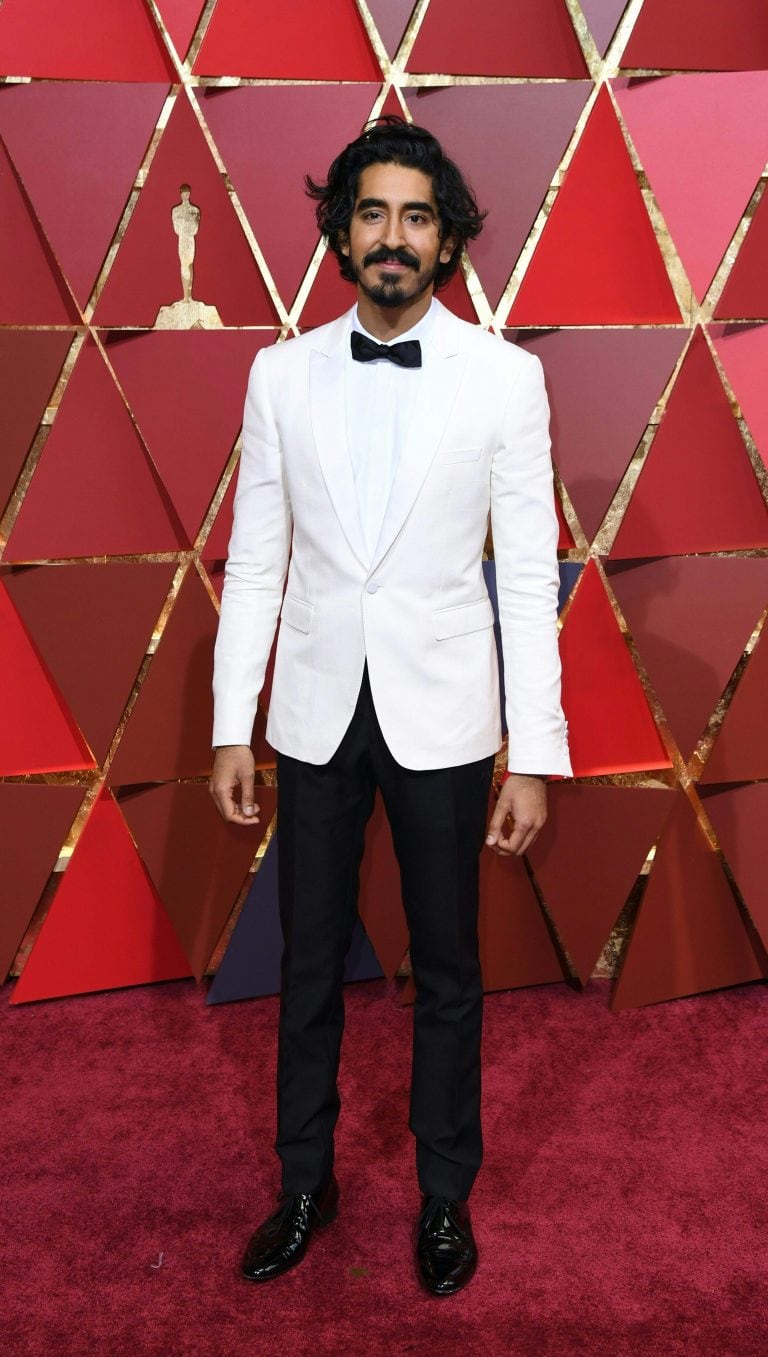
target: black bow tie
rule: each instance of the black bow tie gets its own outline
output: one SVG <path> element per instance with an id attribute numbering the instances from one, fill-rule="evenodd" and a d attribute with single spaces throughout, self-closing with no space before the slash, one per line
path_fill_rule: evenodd
<path id="1" fill-rule="evenodd" d="M 407 368 L 416 368 L 422 365 L 420 344 L 418 340 L 412 340 L 395 343 L 391 345 L 379 344 L 356 330 L 351 330 L 351 350 L 353 359 L 364 363 L 379 358 L 387 359 L 399 366 Z"/>

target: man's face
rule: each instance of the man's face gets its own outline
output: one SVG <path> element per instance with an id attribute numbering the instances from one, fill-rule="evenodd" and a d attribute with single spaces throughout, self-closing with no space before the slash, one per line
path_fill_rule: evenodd
<path id="1" fill-rule="evenodd" d="M 359 288 L 377 305 L 396 308 L 431 289 L 440 264 L 450 261 L 455 245 L 453 238 L 440 239 L 437 209 L 430 177 L 415 169 L 387 163 L 376 163 L 361 171 L 356 201 L 346 241 L 341 242 L 342 251 L 348 258 Z"/>

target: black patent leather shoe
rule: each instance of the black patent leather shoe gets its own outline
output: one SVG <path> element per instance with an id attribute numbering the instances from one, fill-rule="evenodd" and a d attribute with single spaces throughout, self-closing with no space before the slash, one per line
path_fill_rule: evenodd
<path id="1" fill-rule="evenodd" d="M 418 1220 L 416 1253 L 419 1276 L 426 1289 L 435 1295 L 443 1296 L 455 1293 L 470 1281 L 476 1269 L 478 1254 L 467 1204 L 436 1196 L 424 1196 L 422 1202 L 422 1211 Z"/>
<path id="2" fill-rule="evenodd" d="M 327 1185 L 319 1194 L 280 1194 L 278 1199 L 281 1204 L 275 1212 L 267 1218 L 251 1237 L 242 1260 L 242 1275 L 250 1281 L 267 1281 L 280 1275 L 298 1264 L 303 1257 L 314 1229 L 329 1224 L 337 1216 L 338 1185 L 332 1175 Z"/>

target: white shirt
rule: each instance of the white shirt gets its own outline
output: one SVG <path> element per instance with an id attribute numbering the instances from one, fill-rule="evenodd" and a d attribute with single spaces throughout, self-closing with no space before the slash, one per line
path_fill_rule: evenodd
<path id="1" fill-rule="evenodd" d="M 348 347 L 346 363 L 346 406 L 348 445 L 353 469 L 360 520 L 370 560 L 374 554 L 396 470 L 405 432 L 409 424 L 420 382 L 421 368 L 403 368 L 385 358 L 362 362 L 354 360 Z M 423 366 L 434 360 L 428 341 L 432 329 L 435 301 L 433 297 L 430 308 L 416 324 L 391 342 L 396 343 L 417 338 L 421 344 Z M 356 306 L 350 326 L 380 344 L 361 324 Z"/>

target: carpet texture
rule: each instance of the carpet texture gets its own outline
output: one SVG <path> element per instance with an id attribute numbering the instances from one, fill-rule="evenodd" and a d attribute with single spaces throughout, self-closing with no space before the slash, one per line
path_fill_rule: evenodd
<path id="1" fill-rule="evenodd" d="M 299 1269 L 258 1288 L 239 1279 L 238 1262 L 249 1233 L 273 1205 L 279 1182 L 273 1151 L 276 999 L 208 1008 L 190 980 L 180 982 L 0 1011 L 0 1049 L 6 1089 L 2 1110 L 3 1226 L 0 1236 L 1 1336 L 8 1357 L 150 1354 L 154 1357 L 303 1354 L 484 1354 L 588 1354 L 592 1357 L 762 1357 L 768 1349 L 768 1136 L 768 1007 L 761 983 L 612 1016 L 605 985 L 592 982 L 583 995 L 557 985 L 488 996 L 486 1002 L 484 1088 L 485 1161 L 471 1201 L 482 1262 L 473 1284 L 455 1297 L 437 1300 L 419 1291 L 411 1261 L 411 1223 L 418 1207 L 407 1113 L 411 1010 L 400 1008 L 383 980 L 349 987 L 337 1164 L 342 1196 L 338 1221 L 315 1236 Z"/>

